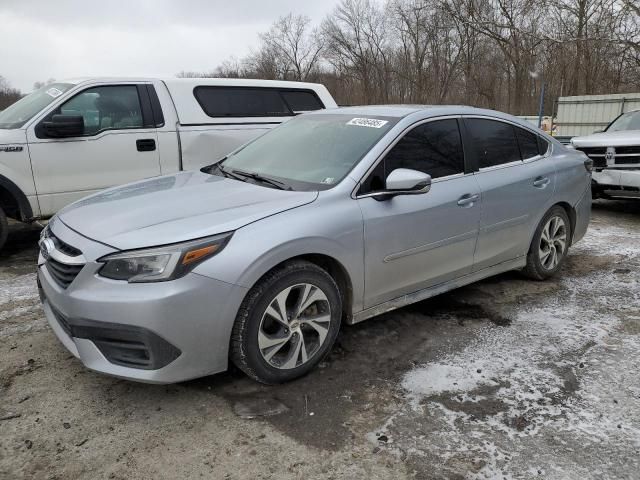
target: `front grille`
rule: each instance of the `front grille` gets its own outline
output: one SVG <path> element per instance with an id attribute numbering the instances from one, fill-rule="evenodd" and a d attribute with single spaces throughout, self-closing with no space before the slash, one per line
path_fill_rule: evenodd
<path id="1" fill-rule="evenodd" d="M 607 147 L 580 147 L 575 149 L 581 151 L 584 153 L 590 158 L 592 159 L 594 168 L 605 168 L 607 165 L 606 158 L 605 158 Z"/>
<path id="2" fill-rule="evenodd" d="M 605 155 L 606 153 L 607 148 L 605 147 L 576 147 L 576 150 L 579 150 L 585 153 L 585 154 L 589 156 L 594 155 Z"/>
<path id="3" fill-rule="evenodd" d="M 50 229 L 45 230 L 45 236 L 53 241 L 56 247 L 56 249 L 64 253 L 69 256 L 74 257 L 80 256 L 82 253 L 80 250 L 68 244 L 57 237 L 52 233 Z"/>
<path id="4" fill-rule="evenodd" d="M 616 157 L 615 162 L 616 165 L 619 165 L 640 164 L 640 155 L 636 155 L 638 156 L 628 157 Z"/>
<path id="5" fill-rule="evenodd" d="M 640 146 L 624 146 L 620 147 L 616 147 L 616 154 L 629 154 L 640 155 Z"/>
<path id="6" fill-rule="evenodd" d="M 631 146 L 629 147 L 615 147 L 613 152 L 615 156 L 613 160 L 614 165 L 640 165 L 640 146 Z M 593 164 L 594 168 L 607 168 L 607 147 L 581 147 L 576 149 L 586 154 L 589 158 L 593 160 Z"/>
<path id="7" fill-rule="evenodd" d="M 49 273 L 59 286 L 65 289 L 69 286 L 80 272 L 85 265 L 71 265 L 60 262 L 50 257 L 47 260 L 45 264 Z"/>
<path id="8" fill-rule="evenodd" d="M 46 259 L 45 265 L 50 275 L 58 285 L 65 289 L 70 285 L 82 269 L 85 263 L 76 263 L 82 254 L 82 251 L 70 245 L 54 235 L 49 226 L 46 226 L 43 232 L 40 247 L 43 255 Z M 67 264 L 63 260 L 66 258 L 71 258 L 75 260 L 67 260 Z"/>

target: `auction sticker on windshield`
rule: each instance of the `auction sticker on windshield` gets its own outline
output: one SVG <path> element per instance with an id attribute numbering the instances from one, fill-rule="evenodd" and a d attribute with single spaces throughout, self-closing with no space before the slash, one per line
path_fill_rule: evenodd
<path id="1" fill-rule="evenodd" d="M 349 125 L 360 126 L 365 127 L 376 128 L 380 128 L 389 122 L 385 120 L 374 119 L 368 118 L 353 118 L 346 124 Z"/>
<path id="2" fill-rule="evenodd" d="M 54 98 L 56 98 L 62 94 L 63 92 L 60 90 L 54 87 L 52 87 L 46 91 L 47 94 Z"/>

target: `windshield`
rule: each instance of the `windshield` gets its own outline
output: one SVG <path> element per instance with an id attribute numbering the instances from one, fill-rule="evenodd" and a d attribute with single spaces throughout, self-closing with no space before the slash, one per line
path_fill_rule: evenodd
<path id="1" fill-rule="evenodd" d="M 380 116 L 359 118 L 352 114 L 311 114 L 297 117 L 275 128 L 232 154 L 220 164 L 226 172 L 239 172 L 250 173 L 277 180 L 296 190 L 327 189 L 341 181 L 347 174 L 397 121 L 397 118 Z"/>
<path id="2" fill-rule="evenodd" d="M 71 88 L 74 84 L 62 83 L 53 83 L 45 86 L 24 97 L 5 109 L 0 114 L 0 129 L 11 129 L 20 128 L 34 116 L 52 102 L 58 97 Z"/>
<path id="3" fill-rule="evenodd" d="M 613 121 L 606 130 L 608 132 L 620 131 L 633 130 L 640 130 L 640 111 L 628 112 L 630 113 L 623 114 Z"/>

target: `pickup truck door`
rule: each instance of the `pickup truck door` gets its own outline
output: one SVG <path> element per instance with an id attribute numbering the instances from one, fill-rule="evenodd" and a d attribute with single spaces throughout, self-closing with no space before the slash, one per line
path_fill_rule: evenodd
<path id="1" fill-rule="evenodd" d="M 151 85 L 141 84 L 111 84 L 87 87 L 58 106 L 28 130 L 27 135 L 36 190 L 43 217 L 51 215 L 69 203 L 105 188 L 137 180 L 160 175 L 160 169 L 157 133 L 157 115 L 154 116 L 150 95 L 155 95 Z M 84 120 L 84 135 L 62 138 L 49 138 L 43 126 L 54 114 L 81 115 Z"/>

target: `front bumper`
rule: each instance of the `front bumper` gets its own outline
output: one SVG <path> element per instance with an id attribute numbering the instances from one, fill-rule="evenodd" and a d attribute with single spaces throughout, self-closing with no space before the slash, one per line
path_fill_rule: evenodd
<path id="1" fill-rule="evenodd" d="M 61 287 L 52 276 L 41 258 L 38 269 L 38 281 L 46 317 L 52 329 L 63 345 L 87 367 L 93 370 L 122 378 L 153 383 L 173 383 L 224 371 L 227 367 L 229 340 L 236 313 L 247 289 L 193 273 L 173 281 L 166 282 L 133 284 L 101 278 L 96 273 L 101 265 L 90 260 L 66 289 Z M 84 238 L 80 240 L 75 233 L 57 221 L 51 228 L 57 237 L 82 250 L 89 259 L 98 258 L 107 252 L 101 251 L 86 255 L 94 249 L 103 250 L 107 248 Z"/>
<path id="2" fill-rule="evenodd" d="M 605 169 L 598 172 L 593 171 L 593 179 L 595 183 L 594 188 L 594 193 L 599 194 L 616 197 L 621 197 L 640 198 L 640 169 Z"/>

